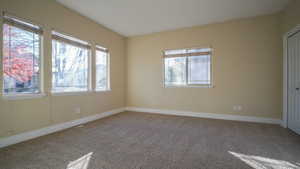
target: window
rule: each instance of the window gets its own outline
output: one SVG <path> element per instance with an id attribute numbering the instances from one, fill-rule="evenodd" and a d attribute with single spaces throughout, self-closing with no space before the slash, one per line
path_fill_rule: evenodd
<path id="1" fill-rule="evenodd" d="M 108 50 L 99 46 L 96 46 L 96 91 L 105 91 L 110 90 L 109 81 L 109 55 Z"/>
<path id="2" fill-rule="evenodd" d="M 57 92 L 77 92 L 88 91 L 90 88 L 90 72 L 89 67 L 90 45 L 86 42 L 79 40 L 75 38 L 64 35 L 53 31 L 52 34 L 52 92 L 56 93 Z"/>
<path id="3" fill-rule="evenodd" d="M 168 50 L 164 51 L 164 82 L 165 86 L 204 86 L 211 87 L 211 52 L 212 52 L 211 48 L 199 48 L 197 49 L 188 49 Z"/>
<path id="4" fill-rule="evenodd" d="M 16 95 L 33 94 L 37 94 L 41 93 L 41 47 L 42 29 L 35 25 L 30 24 L 15 18 L 4 14 L 3 21 L 4 21 L 3 28 L 3 57 L 2 61 L 3 67 L 3 95 Z"/>

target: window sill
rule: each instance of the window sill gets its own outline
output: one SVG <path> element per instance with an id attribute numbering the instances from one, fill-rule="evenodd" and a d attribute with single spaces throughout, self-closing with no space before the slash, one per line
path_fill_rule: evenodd
<path id="1" fill-rule="evenodd" d="M 54 96 L 77 96 L 90 94 L 93 92 L 89 91 L 82 91 L 78 92 L 52 92 L 51 95 Z"/>
<path id="2" fill-rule="evenodd" d="M 111 90 L 112 89 L 107 89 L 105 90 L 95 90 L 95 93 L 97 93 L 110 92 Z"/>
<path id="3" fill-rule="evenodd" d="M 23 94 L 7 95 L 2 95 L 2 98 L 5 100 L 19 100 L 30 99 L 34 99 L 41 98 L 46 96 L 46 94 L 42 93 L 38 93 L 40 94 Z"/>
<path id="4" fill-rule="evenodd" d="M 215 86 L 213 85 L 165 85 L 164 88 L 215 88 Z"/>

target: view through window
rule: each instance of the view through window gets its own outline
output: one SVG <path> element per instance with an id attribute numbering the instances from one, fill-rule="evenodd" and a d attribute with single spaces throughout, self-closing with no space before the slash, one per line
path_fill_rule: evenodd
<path id="1" fill-rule="evenodd" d="M 165 86 L 211 86 L 211 48 L 199 48 L 197 49 L 188 49 L 168 50 L 164 52 L 164 68 L 165 72 L 164 79 Z"/>
<path id="2" fill-rule="evenodd" d="M 107 50 L 107 49 L 100 47 L 96 47 L 96 90 L 98 91 L 102 91 L 109 90 L 109 54 Z"/>
<path id="3" fill-rule="evenodd" d="M 8 95 L 23 94 L 33 94 L 40 93 L 40 69 L 40 57 L 41 37 L 39 27 L 19 21 L 15 19 L 4 17 L 3 32 L 3 93 Z"/>
<path id="4" fill-rule="evenodd" d="M 83 46 L 77 45 L 77 42 L 71 43 L 73 42 L 67 39 L 65 40 L 61 37 L 53 36 L 56 37 L 52 42 L 52 83 L 52 92 L 68 92 L 89 91 L 89 57 L 90 49 Z"/>

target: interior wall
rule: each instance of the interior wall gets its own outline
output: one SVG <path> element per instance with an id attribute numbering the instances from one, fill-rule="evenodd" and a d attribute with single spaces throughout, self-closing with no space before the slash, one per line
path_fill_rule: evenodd
<path id="1" fill-rule="evenodd" d="M 64 7 L 53 0 L 0 0 L 0 11 L 6 11 L 18 17 L 26 19 L 43 27 L 45 32 L 44 37 L 44 77 L 46 97 L 33 99 L 15 100 L 7 100 L 0 97 L 0 138 L 48 126 L 53 124 L 60 123 L 111 110 L 125 106 L 125 41 L 124 37 L 107 29 L 84 17 Z M 111 85 L 112 91 L 95 93 L 95 92 L 78 95 L 62 96 L 51 96 L 50 92 L 51 62 L 51 30 L 53 29 L 71 35 L 94 44 L 102 45 L 110 50 L 111 62 Z M 75 108 L 81 108 L 81 114 L 75 114 Z"/>
<path id="2" fill-rule="evenodd" d="M 231 21 L 227 22 L 158 33 L 143 36 L 129 37 L 125 43 L 125 38 L 74 12 L 53 1 L 47 0 L 28 0 L 24 1 L 12 0 L 0 0 L 0 10 L 8 12 L 42 26 L 45 32 L 44 37 L 44 76 L 46 97 L 33 99 L 15 100 L 7 100 L 0 97 L 0 138 L 76 119 L 121 107 L 128 106 L 201 112 L 231 114 L 276 118 L 281 118 L 282 64 L 282 51 L 281 32 L 286 32 L 300 23 L 300 1 L 293 0 L 280 16 L 278 14 Z M 112 91 L 97 93 L 88 93 L 80 95 L 60 96 L 54 96 L 50 95 L 51 61 L 51 42 L 50 33 L 52 29 L 75 36 L 83 40 L 109 48 L 111 55 L 111 85 Z M 168 49 L 206 46 L 210 45 L 214 48 L 213 63 L 213 77 L 214 88 L 163 88 L 162 50 Z M 233 111 L 233 105 L 242 105 L 244 110 L 237 112 Z M 81 107 L 81 114 L 76 114 L 74 108 Z M 0 64 L 0 74 L 2 69 Z"/>
<path id="3" fill-rule="evenodd" d="M 291 0 L 291 2 L 287 7 L 282 13 L 282 29 L 283 33 L 285 33 L 296 27 L 298 25 L 300 25 L 300 1 L 298 0 Z"/>
<path id="4" fill-rule="evenodd" d="M 282 102 L 282 46 L 279 14 L 262 16 L 225 22 L 221 23 L 195 27 L 140 36 L 127 38 L 127 106 L 132 107 L 152 108 L 211 113 L 245 115 L 258 117 L 281 118 Z M 213 70 L 213 88 L 163 88 L 163 69 L 162 50 L 169 49 L 196 47 L 205 47 L 211 45 L 214 51 L 212 58 Z M 240 105 L 244 108 L 240 111 L 233 111 L 233 105 Z"/>

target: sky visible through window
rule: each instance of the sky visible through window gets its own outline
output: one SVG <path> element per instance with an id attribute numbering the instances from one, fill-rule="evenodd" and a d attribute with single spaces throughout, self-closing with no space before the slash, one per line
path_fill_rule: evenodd
<path id="1" fill-rule="evenodd" d="M 108 53 L 103 51 L 97 50 L 96 51 L 96 90 L 108 90 L 109 86 L 108 85 Z"/>
<path id="2" fill-rule="evenodd" d="M 175 57 L 173 58 L 166 58 L 165 61 L 165 84 L 168 85 L 184 85 L 186 82 L 186 62 L 185 57 Z"/>
<path id="3" fill-rule="evenodd" d="M 89 50 L 75 46 L 59 41 L 53 40 L 53 48 L 52 53 L 53 51 L 52 66 L 52 88 L 53 92 L 65 92 L 84 91 L 88 91 L 88 60 Z"/>

